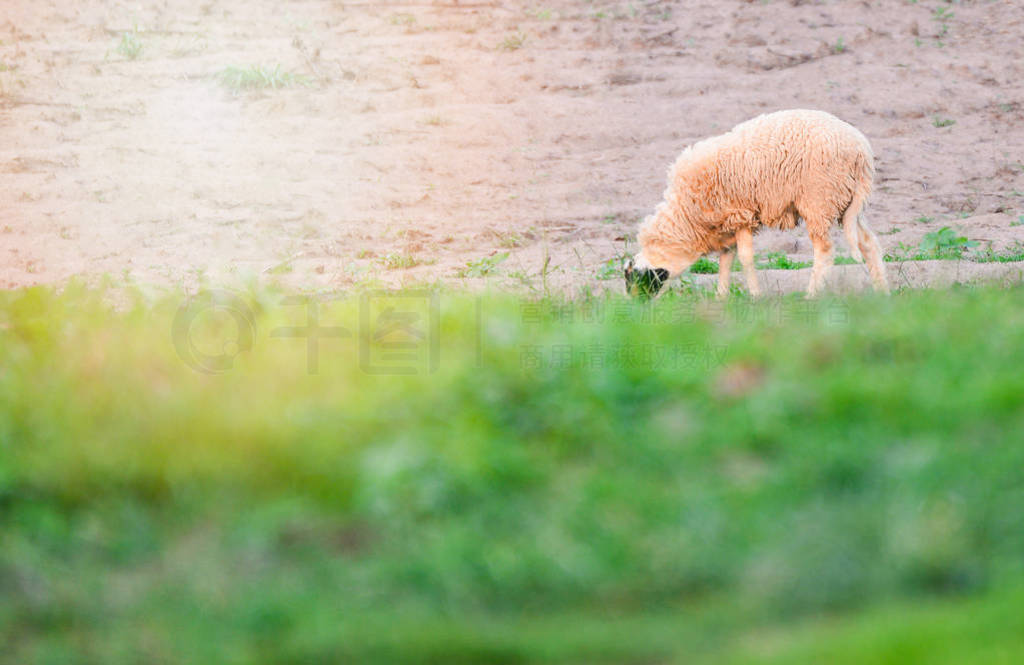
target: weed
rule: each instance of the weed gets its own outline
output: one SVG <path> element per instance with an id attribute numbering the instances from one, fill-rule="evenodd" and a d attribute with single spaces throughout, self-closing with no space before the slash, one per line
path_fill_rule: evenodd
<path id="1" fill-rule="evenodd" d="M 834 265 L 853 265 L 861 263 L 851 257 L 843 256 L 836 256 L 834 259 Z"/>
<path id="2" fill-rule="evenodd" d="M 948 6 L 938 6 L 933 12 L 932 20 L 942 23 L 945 23 L 954 18 L 955 14 Z"/>
<path id="3" fill-rule="evenodd" d="M 916 248 L 900 242 L 893 252 L 888 253 L 885 257 L 885 261 L 952 259 L 962 259 L 966 250 L 979 246 L 978 242 L 959 235 L 952 228 L 948 226 L 926 234 Z"/>
<path id="4" fill-rule="evenodd" d="M 832 52 L 835 54 L 840 54 L 844 52 L 846 48 L 843 37 L 839 37 L 836 43 L 832 47 Z"/>
<path id="5" fill-rule="evenodd" d="M 519 270 L 510 271 L 507 276 L 512 280 L 532 290 L 536 290 L 535 286 L 534 286 L 532 277 L 524 270 L 519 269 Z"/>
<path id="6" fill-rule="evenodd" d="M 435 260 L 425 260 L 418 258 L 411 254 L 405 253 L 392 252 L 381 257 L 376 261 L 386 269 L 391 270 L 406 269 L 422 265 L 434 264 Z"/>
<path id="7" fill-rule="evenodd" d="M 929 223 L 933 221 L 933 218 L 925 215 L 922 215 L 917 217 L 913 220 L 915 221 L 923 223 Z"/>
<path id="8" fill-rule="evenodd" d="M 457 276 L 462 278 L 485 277 L 495 272 L 498 265 L 507 259 L 509 255 L 508 251 L 476 260 L 467 262 L 466 266 L 457 272 Z"/>
<path id="9" fill-rule="evenodd" d="M 1024 215 L 1020 215 L 1017 221 L 1012 221 L 1010 224 L 1011 228 L 1013 226 L 1019 226 L 1024 225 Z"/>
<path id="10" fill-rule="evenodd" d="M 309 78 L 283 70 L 279 64 L 272 67 L 260 65 L 245 68 L 230 66 L 218 73 L 217 77 L 222 85 L 233 93 L 250 90 L 267 89 L 278 89 L 300 85 L 309 87 L 310 83 Z"/>
<path id="11" fill-rule="evenodd" d="M 121 55 L 130 60 L 134 60 L 139 57 L 144 47 L 143 43 L 140 37 L 140 33 L 137 26 L 134 26 L 132 30 L 122 33 L 120 42 L 116 50 Z"/>
<path id="12" fill-rule="evenodd" d="M 621 257 L 615 257 L 608 260 L 601 265 L 597 272 L 596 279 L 604 281 L 615 279 L 621 276 L 624 268 L 624 259 Z"/>
<path id="13" fill-rule="evenodd" d="M 716 274 L 719 270 L 719 263 L 713 260 L 702 256 L 689 267 L 689 272 L 697 274 Z"/>
<path id="14" fill-rule="evenodd" d="M 960 236 L 950 227 L 943 227 L 942 229 L 926 234 L 920 243 L 919 248 L 921 254 L 928 258 L 960 258 L 967 249 L 978 246 L 979 242 L 970 240 L 965 236 Z"/>
<path id="15" fill-rule="evenodd" d="M 500 233 L 498 236 L 499 246 L 506 248 L 514 248 L 520 245 L 522 241 L 522 237 L 516 233 L 509 232 L 505 233 Z"/>
<path id="16" fill-rule="evenodd" d="M 1001 253 L 997 252 L 992 249 L 991 244 L 984 250 L 976 253 L 971 257 L 972 260 L 981 263 L 999 262 L 998 263 L 1020 262 L 1024 261 L 1024 243 L 1017 241 L 1005 251 Z"/>
<path id="17" fill-rule="evenodd" d="M 499 45 L 499 49 L 507 51 L 512 51 L 520 49 L 524 45 L 526 38 L 525 32 L 519 32 L 506 36 L 503 41 Z"/>
<path id="18" fill-rule="evenodd" d="M 773 269 L 792 270 L 805 268 L 813 265 L 809 262 L 793 261 L 783 252 L 771 252 L 761 256 L 761 261 L 756 265 L 760 269 Z"/>
<path id="19" fill-rule="evenodd" d="M 939 22 L 941 27 L 936 45 L 942 48 L 943 44 L 941 39 L 949 33 L 949 21 L 953 19 L 955 15 L 953 11 L 949 7 L 943 6 L 938 6 L 933 12 L 932 20 Z"/>
<path id="20" fill-rule="evenodd" d="M 945 118 L 938 115 L 933 116 L 933 125 L 937 128 L 942 128 L 954 125 L 956 122 L 956 120 L 951 118 Z"/>
<path id="21" fill-rule="evenodd" d="M 416 23 L 416 18 L 414 15 L 407 13 L 398 13 L 390 16 L 388 20 L 390 24 L 395 25 L 410 26 Z"/>

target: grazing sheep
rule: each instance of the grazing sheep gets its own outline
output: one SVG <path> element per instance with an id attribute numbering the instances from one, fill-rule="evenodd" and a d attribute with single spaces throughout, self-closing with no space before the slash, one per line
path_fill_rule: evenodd
<path id="1" fill-rule="evenodd" d="M 831 223 L 841 219 L 853 259 L 865 262 L 876 290 L 888 292 L 880 246 L 861 213 L 872 186 L 874 168 L 871 147 L 861 131 L 825 112 L 809 110 L 789 110 L 766 114 L 737 125 L 730 132 L 698 142 L 685 150 L 671 168 L 663 203 L 639 228 L 638 239 L 641 250 L 625 269 L 627 291 L 646 296 L 654 296 L 668 279 L 679 275 L 704 254 L 721 251 L 718 296 L 728 295 L 729 274 L 734 252 L 739 256 L 751 295 L 761 295 L 754 264 L 752 236 L 760 227 L 792 229 L 801 217 L 806 224 L 814 249 L 814 261 L 807 297 L 817 296 L 834 259 L 830 232 Z"/>

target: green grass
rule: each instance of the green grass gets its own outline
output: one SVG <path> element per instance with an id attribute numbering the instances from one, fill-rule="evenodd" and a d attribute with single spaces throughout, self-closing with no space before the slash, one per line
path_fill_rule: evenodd
<path id="1" fill-rule="evenodd" d="M 702 256 L 694 263 L 690 266 L 689 271 L 690 273 L 701 274 L 717 274 L 719 270 L 719 263 L 711 259 Z"/>
<path id="2" fill-rule="evenodd" d="M 486 277 L 496 272 L 500 264 L 506 260 L 509 256 L 509 252 L 501 252 L 487 257 L 467 262 L 466 266 L 457 272 L 457 276 L 464 278 Z"/>
<path id="3" fill-rule="evenodd" d="M 398 252 L 392 252 L 376 259 L 376 262 L 388 270 L 400 270 L 433 263 L 433 260 L 425 260 L 410 253 Z"/>
<path id="4" fill-rule="evenodd" d="M 134 27 L 131 31 L 127 31 L 122 33 L 120 41 L 116 50 L 120 54 L 129 60 L 136 60 L 141 54 L 144 48 L 138 28 Z"/>
<path id="5" fill-rule="evenodd" d="M 944 227 L 938 230 L 925 234 L 916 248 L 900 242 L 893 252 L 886 253 L 885 261 L 922 260 L 958 260 L 966 257 L 967 250 L 977 247 L 980 243 L 960 235 L 950 227 Z"/>
<path id="6" fill-rule="evenodd" d="M 811 266 L 812 262 L 795 261 L 791 260 L 784 252 L 771 252 L 760 256 L 757 265 L 758 269 L 777 269 L 790 270 L 806 268 Z"/>
<path id="7" fill-rule="evenodd" d="M 971 257 L 971 260 L 982 263 L 993 262 L 998 262 L 1003 263 L 1024 261 L 1024 245 L 1018 241 L 1002 252 L 998 252 L 989 247 L 982 251 L 975 252 Z"/>
<path id="8" fill-rule="evenodd" d="M 512 51 L 520 49 L 524 46 L 526 39 L 526 34 L 522 32 L 518 32 L 506 36 L 498 46 L 499 50 Z"/>
<path id="9" fill-rule="evenodd" d="M 307 324 L 309 305 L 266 290 L 210 301 L 211 309 L 183 308 L 181 297 L 70 286 L 59 291 L 42 287 L 0 293 L 0 663 L 592 663 L 684 662 L 717 663 L 1011 662 L 1021 648 L 1024 571 L 1024 449 L 1020 445 L 1024 376 L 1012 361 L 1024 351 L 1022 290 L 960 289 L 810 302 L 794 299 L 708 303 L 671 294 L 647 306 L 617 298 L 521 301 L 505 296 L 437 295 L 437 365 L 404 375 L 368 374 L 365 358 L 394 350 L 364 324 L 400 301 L 372 304 L 379 294 L 326 295 L 318 310 L 320 325 L 344 329 L 319 341 L 319 367 L 310 373 L 307 339 L 279 333 Z M 191 312 L 194 349 L 210 356 L 241 351 L 221 374 L 197 373 L 184 363 L 171 330 Z"/>
<path id="10" fill-rule="evenodd" d="M 624 275 L 625 263 L 629 256 L 625 256 L 614 257 L 609 259 L 602 264 L 598 269 L 595 276 L 597 280 L 606 281 L 616 279 L 622 279 Z"/>
<path id="11" fill-rule="evenodd" d="M 220 71 L 217 75 L 219 82 L 228 90 L 234 93 L 265 89 L 279 89 L 297 86 L 308 86 L 312 83 L 307 77 L 284 70 L 279 64 L 274 66 L 258 65 L 243 68 L 230 66 Z"/>

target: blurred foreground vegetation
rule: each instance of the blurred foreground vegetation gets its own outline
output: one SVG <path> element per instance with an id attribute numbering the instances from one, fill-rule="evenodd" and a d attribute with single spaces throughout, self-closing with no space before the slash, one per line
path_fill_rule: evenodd
<path id="1" fill-rule="evenodd" d="M 0 663 L 774 663 L 1016 663 L 1024 652 L 1024 292 L 1018 289 L 928 291 L 837 301 L 711 302 L 673 294 L 647 307 L 617 299 L 523 302 L 505 295 L 411 294 L 413 307 L 437 305 L 436 322 L 404 375 L 372 373 L 388 340 L 373 321 L 391 305 L 356 296 L 306 305 L 269 292 L 240 294 L 243 316 L 218 299 L 183 305 L 182 296 L 74 286 L 0 292 Z M 320 339 L 315 360 L 300 333 L 310 307 L 339 335 Z M 226 352 L 232 366 L 197 371 L 187 364 L 213 363 Z"/>

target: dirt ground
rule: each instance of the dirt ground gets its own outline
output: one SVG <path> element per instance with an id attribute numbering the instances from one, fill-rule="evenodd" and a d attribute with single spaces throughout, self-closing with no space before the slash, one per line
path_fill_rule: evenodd
<path id="1" fill-rule="evenodd" d="M 605 262 L 624 253 L 640 219 L 658 204 L 669 164 L 685 145 L 766 111 L 801 107 L 826 109 L 860 128 L 873 143 L 879 172 L 868 216 L 888 251 L 948 224 L 998 250 L 1024 238 L 1024 4 L 1014 1 L 695 1 L 389 2 L 190 0 L 140 2 L 6 0 L 0 17 L 0 287 L 60 282 L 76 274 L 191 287 L 203 282 L 268 281 L 317 290 L 361 284 L 409 285 L 440 282 L 522 288 L 621 288 L 621 279 Z M 1021 266 L 959 262 L 944 266 L 888 264 L 893 283 L 908 286 L 988 278 L 1020 279 Z M 222 80 L 225 69 L 257 65 L 298 77 L 284 89 L 234 90 Z M 758 236 L 757 249 L 809 260 L 809 240 L 801 229 Z M 801 289 L 807 271 L 772 271 L 764 281 L 773 290 Z M 844 265 L 836 271 L 838 282 L 858 284 L 864 268 Z"/>

